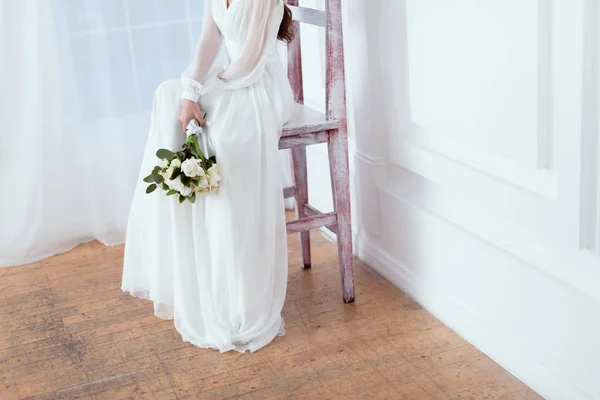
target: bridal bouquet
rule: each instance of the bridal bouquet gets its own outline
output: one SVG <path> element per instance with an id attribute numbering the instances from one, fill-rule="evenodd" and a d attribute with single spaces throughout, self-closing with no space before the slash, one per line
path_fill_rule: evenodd
<path id="1" fill-rule="evenodd" d="M 165 149 L 159 149 L 156 154 L 161 161 L 143 181 L 150 184 L 147 188 L 146 193 L 150 194 L 160 187 L 165 191 L 167 196 L 178 195 L 180 204 L 187 200 L 194 204 L 197 196 L 217 191 L 220 181 L 219 168 L 215 156 L 210 156 L 206 137 L 202 142 L 207 153 L 206 156 L 202 150 L 199 140 L 203 130 L 197 120 L 192 120 L 187 127 L 187 139 L 180 151 L 175 152 Z"/>

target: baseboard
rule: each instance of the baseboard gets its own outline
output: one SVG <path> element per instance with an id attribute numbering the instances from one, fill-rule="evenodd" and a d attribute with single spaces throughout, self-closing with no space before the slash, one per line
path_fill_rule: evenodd
<path id="1" fill-rule="evenodd" d="M 396 260 L 365 237 L 361 236 L 357 241 L 357 251 L 359 258 L 405 293 L 414 299 L 437 318 L 456 332 L 466 340 L 547 400 L 594 400 L 591 396 L 567 381 L 548 366 L 542 363 L 523 349 L 480 319 L 466 310 L 455 301 L 413 274 L 406 266 Z"/>

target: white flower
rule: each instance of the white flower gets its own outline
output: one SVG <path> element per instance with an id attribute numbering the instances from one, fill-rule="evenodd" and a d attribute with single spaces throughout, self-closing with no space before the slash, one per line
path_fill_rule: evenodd
<path id="1" fill-rule="evenodd" d="M 170 167 L 164 170 L 159 173 L 161 175 L 166 179 L 169 179 L 172 175 L 174 171 L 173 167 Z"/>
<path id="2" fill-rule="evenodd" d="M 160 162 L 160 167 L 163 168 L 163 169 L 168 167 L 169 165 L 169 160 L 165 158 L 166 159 L 161 159 Z"/>
<path id="3" fill-rule="evenodd" d="M 209 182 L 206 175 L 202 175 L 200 178 L 199 182 L 197 184 L 197 188 L 199 191 L 203 191 L 209 187 Z"/>
<path id="4" fill-rule="evenodd" d="M 210 186 L 215 187 L 219 186 L 219 183 L 221 179 L 221 177 L 219 174 L 219 168 L 217 164 L 213 164 L 208 170 L 208 171 Z"/>
<path id="5" fill-rule="evenodd" d="M 192 178 L 200 175 L 204 173 L 203 169 L 202 168 L 199 163 L 199 160 L 192 158 L 186 160 L 182 163 L 181 168 L 182 172 L 188 177 L 192 177 Z"/>
<path id="6" fill-rule="evenodd" d="M 165 182 L 170 189 L 180 192 L 185 187 L 181 180 L 181 175 L 178 175 L 176 179 L 172 180 L 166 179 Z"/>
<path id="7" fill-rule="evenodd" d="M 187 136 L 190 136 L 194 134 L 200 134 L 203 132 L 203 128 L 201 127 L 196 119 L 192 119 L 188 124 L 186 128 L 186 132 Z"/>
<path id="8" fill-rule="evenodd" d="M 176 158 L 171 161 L 170 166 L 174 168 L 178 168 L 181 167 L 181 161 L 177 158 Z"/>
<path id="9" fill-rule="evenodd" d="M 179 191 L 179 192 L 182 196 L 187 197 L 191 195 L 194 192 L 192 188 L 185 186 L 183 186 Z"/>

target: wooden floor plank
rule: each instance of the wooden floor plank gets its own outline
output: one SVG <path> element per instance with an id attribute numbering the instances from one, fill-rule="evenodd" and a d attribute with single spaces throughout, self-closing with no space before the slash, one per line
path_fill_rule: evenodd
<path id="1" fill-rule="evenodd" d="M 155 318 L 151 302 L 134 298 L 120 290 L 123 246 L 107 248 L 95 242 L 82 245 L 69 252 L 38 263 L 0 270 L 0 399 L 167 399 L 391 399 L 444 399 L 457 400 L 486 398 L 519 399 L 541 398 L 429 314 L 416 303 L 357 260 L 356 265 L 356 303 L 342 303 L 336 247 L 314 232 L 312 236 L 313 269 L 301 270 L 296 238 L 289 237 L 290 263 L 287 297 L 283 311 L 287 333 L 256 353 L 219 352 L 195 347 L 182 341 L 172 322 Z"/>

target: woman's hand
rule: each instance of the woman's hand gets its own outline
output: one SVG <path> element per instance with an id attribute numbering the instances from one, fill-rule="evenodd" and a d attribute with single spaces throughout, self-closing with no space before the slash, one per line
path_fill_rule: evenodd
<path id="1" fill-rule="evenodd" d="M 202 127 L 205 125 L 205 121 L 203 118 L 203 114 L 200 108 L 198 103 L 185 99 L 183 103 L 179 119 L 182 123 L 183 131 L 186 131 L 188 125 L 191 120 L 196 119 Z"/>

